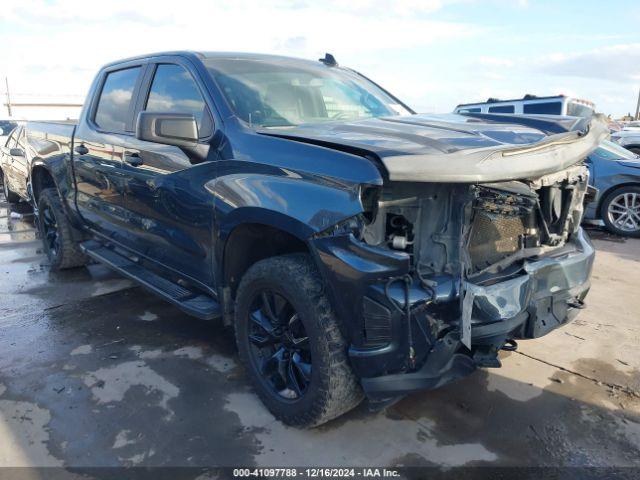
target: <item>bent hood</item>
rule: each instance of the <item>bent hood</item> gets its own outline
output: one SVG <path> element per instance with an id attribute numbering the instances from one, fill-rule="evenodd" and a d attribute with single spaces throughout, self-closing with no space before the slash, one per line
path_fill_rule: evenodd
<path id="1" fill-rule="evenodd" d="M 418 115 L 376 118 L 349 122 L 332 122 L 279 129 L 262 129 L 258 133 L 360 154 L 377 156 L 387 171 L 389 179 L 394 181 L 457 182 L 468 183 L 504 181 L 538 177 L 562 170 L 584 159 L 608 134 L 608 127 L 602 114 L 589 118 L 513 115 L 470 114 L 450 115 Z"/>

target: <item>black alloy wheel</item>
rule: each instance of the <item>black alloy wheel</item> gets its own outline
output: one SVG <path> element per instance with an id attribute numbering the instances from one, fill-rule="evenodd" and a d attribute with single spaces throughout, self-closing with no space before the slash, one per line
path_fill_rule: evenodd
<path id="1" fill-rule="evenodd" d="M 354 408 L 362 399 L 363 395 L 359 383 L 350 366 L 347 353 L 349 345 L 342 333 L 340 323 L 325 292 L 324 284 L 310 256 L 302 252 L 267 258 L 256 262 L 243 274 L 235 296 L 235 334 L 239 355 L 257 394 L 268 409 L 276 418 L 289 425 L 308 428 L 322 424 Z"/>
<path id="2" fill-rule="evenodd" d="M 49 256 L 52 257 L 56 257 L 60 249 L 60 237 L 57 220 L 54 212 L 49 204 L 45 204 L 43 210 L 38 211 L 41 219 L 43 242 Z"/>
<path id="3" fill-rule="evenodd" d="M 88 259 L 76 239 L 80 234 L 73 235 L 75 231 L 66 215 L 56 188 L 48 188 L 40 192 L 38 200 L 37 219 L 39 234 L 43 242 L 44 249 L 53 270 L 60 270 L 82 266 L 87 263 Z"/>
<path id="4" fill-rule="evenodd" d="M 249 335 L 251 359 L 255 367 L 261 374 L 262 380 L 274 394 L 289 400 L 297 400 L 304 396 L 311 382 L 312 360 L 309 340 L 299 314 L 284 296 L 268 289 L 256 293 L 250 309 L 250 324 Z"/>

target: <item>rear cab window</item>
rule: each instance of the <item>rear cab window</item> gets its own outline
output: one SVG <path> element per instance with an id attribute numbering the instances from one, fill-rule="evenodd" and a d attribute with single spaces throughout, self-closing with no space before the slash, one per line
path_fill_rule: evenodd
<path id="1" fill-rule="evenodd" d="M 139 75 L 141 71 L 141 66 L 134 67 L 113 71 L 107 74 L 102 89 L 98 102 L 94 118 L 95 124 L 102 130 L 117 133 L 123 133 L 127 131 L 127 124 L 130 117 L 133 104 L 133 95 Z"/>

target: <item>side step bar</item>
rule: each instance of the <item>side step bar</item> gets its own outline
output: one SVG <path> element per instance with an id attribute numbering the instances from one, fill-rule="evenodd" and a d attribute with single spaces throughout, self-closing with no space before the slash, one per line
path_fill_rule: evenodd
<path id="1" fill-rule="evenodd" d="M 216 300 L 198 291 L 193 291 L 158 275 L 113 250 L 93 240 L 80 243 L 81 249 L 91 258 L 113 269 L 124 276 L 135 281 L 145 288 L 167 300 L 188 314 L 204 320 L 210 320 L 221 316 L 220 306 Z"/>

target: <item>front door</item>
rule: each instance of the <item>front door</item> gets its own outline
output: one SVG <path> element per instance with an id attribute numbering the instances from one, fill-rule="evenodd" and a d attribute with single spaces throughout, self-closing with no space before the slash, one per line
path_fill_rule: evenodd
<path id="1" fill-rule="evenodd" d="M 215 175 L 215 162 L 210 161 L 208 139 L 212 133 L 212 117 L 202 95 L 201 88 L 185 65 L 174 63 L 162 63 L 150 67 L 148 95 L 141 103 L 141 109 L 154 112 L 189 113 L 195 115 L 202 144 L 200 149 L 190 150 L 130 138 L 126 148 L 116 149 L 116 155 L 123 159 L 122 169 L 126 180 L 123 199 L 131 235 L 128 247 L 161 266 L 213 288 L 213 197 L 204 187 L 205 183 L 213 179 Z"/>

